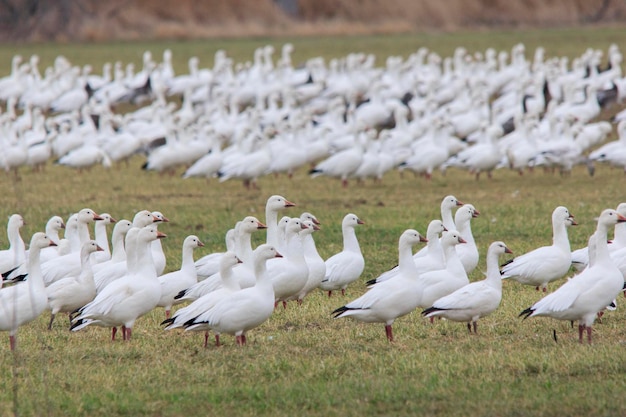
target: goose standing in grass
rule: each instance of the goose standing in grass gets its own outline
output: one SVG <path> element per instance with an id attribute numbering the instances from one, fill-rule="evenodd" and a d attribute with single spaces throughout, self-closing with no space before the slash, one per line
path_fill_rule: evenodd
<path id="1" fill-rule="evenodd" d="M 233 292 L 242 290 L 233 275 L 233 267 L 242 262 L 233 251 L 227 251 L 221 256 L 219 274 L 222 281 L 222 286 L 218 289 L 202 296 L 188 305 L 176 311 L 173 316 L 165 320 L 160 324 L 166 326 L 164 330 L 168 330 L 185 326 L 188 321 L 192 320 L 211 308 L 224 297 Z M 204 347 L 206 348 L 208 344 L 208 330 L 204 330 L 205 332 Z M 216 346 L 220 346 L 219 333 L 215 333 Z"/>
<path id="2" fill-rule="evenodd" d="M 9 248 L 4 250 L 0 251 L 0 272 L 2 275 L 3 280 L 8 278 L 11 273 L 25 261 L 26 253 L 25 244 L 20 234 L 20 230 L 25 224 L 23 217 L 17 213 L 10 216 L 7 225 L 7 236 L 9 243 Z"/>
<path id="3" fill-rule="evenodd" d="M 235 252 L 242 263 L 232 271 L 240 288 L 247 288 L 253 286 L 256 281 L 253 268 L 253 250 L 251 244 L 251 236 L 254 231 L 265 229 L 267 227 L 254 216 L 248 216 L 236 224 Z M 181 301 L 190 300 L 194 300 L 221 287 L 223 281 L 218 273 L 179 291 L 174 298 Z"/>
<path id="4" fill-rule="evenodd" d="M 520 317 L 527 318 L 537 316 L 545 316 L 554 318 L 558 320 L 578 321 L 579 342 L 583 343 L 583 335 L 586 331 L 589 344 L 592 339 L 592 327 L 598 313 L 602 311 L 611 304 L 624 287 L 624 278 L 617 266 L 611 260 L 608 249 L 607 238 L 609 228 L 621 222 L 626 222 L 626 218 L 613 209 L 605 209 L 598 219 L 596 231 L 589 240 L 593 248 L 593 254 L 589 266 L 579 274 L 568 280 L 559 288 L 520 313 Z"/>
<path id="5" fill-rule="evenodd" d="M 428 250 L 423 256 L 417 257 L 413 257 L 417 270 L 417 275 L 426 272 L 445 268 L 445 257 L 439 240 L 440 234 L 447 230 L 443 225 L 441 220 L 435 219 L 430 222 L 427 231 L 426 237 Z M 376 278 L 366 282 L 366 286 L 371 286 L 394 277 L 399 273 L 399 266 L 396 266 L 390 270 L 384 272 Z"/>
<path id="6" fill-rule="evenodd" d="M 480 214 L 472 204 L 465 204 L 459 208 L 455 214 L 455 223 L 458 231 L 467 244 L 455 247 L 457 252 L 467 274 L 470 274 L 477 266 L 479 259 L 479 252 L 472 233 L 471 226 L 471 220 L 479 216 Z"/>
<path id="7" fill-rule="evenodd" d="M 46 288 L 46 292 L 51 315 L 47 330 L 51 330 L 56 315 L 60 312 L 67 312 L 70 316 L 70 324 L 71 322 L 71 313 L 93 300 L 96 295 L 96 291 L 90 259 L 90 255 L 95 252 L 103 250 L 94 239 L 83 244 L 81 251 L 81 269 L 79 277 L 66 277 L 54 282 Z"/>
<path id="8" fill-rule="evenodd" d="M 280 243 L 278 239 L 278 213 L 287 208 L 296 206 L 296 205 L 278 194 L 269 197 L 266 203 L 265 212 L 265 217 L 267 228 L 267 234 L 266 243 L 275 247 L 278 247 Z"/>
<path id="9" fill-rule="evenodd" d="M 353 213 L 346 214 L 342 221 L 343 249 L 342 251 L 332 256 L 325 261 L 326 265 L 326 274 L 320 285 L 321 290 L 328 292 L 329 298 L 332 294 L 332 291 L 339 290 L 345 295 L 345 290 L 349 284 L 357 280 L 361 275 L 365 266 L 365 261 L 361 251 L 354 227 L 365 223 Z"/>
<path id="10" fill-rule="evenodd" d="M 15 350 L 16 344 L 16 336 L 18 328 L 23 325 L 36 319 L 46 308 L 48 303 L 40 267 L 40 250 L 46 247 L 55 245 L 43 232 L 37 232 L 32 237 L 30 243 L 30 254 L 28 262 L 28 269 L 29 279 L 25 282 L 6 288 L 0 289 L 0 331 L 9 331 L 10 345 L 11 350 Z"/>
<path id="11" fill-rule="evenodd" d="M 194 264 L 193 253 L 194 249 L 205 246 L 196 235 L 190 235 L 185 238 L 182 248 L 182 258 L 181 269 L 159 276 L 159 281 L 161 285 L 161 297 L 157 305 L 165 308 L 166 319 L 170 317 L 170 311 L 173 305 L 181 302 L 174 298 L 180 291 L 190 287 L 197 282 L 197 277 Z"/>
<path id="12" fill-rule="evenodd" d="M 401 236 L 398 243 L 399 259 L 399 271 L 397 276 L 392 279 L 381 282 L 369 289 L 365 294 L 353 301 L 333 311 L 334 318 L 346 317 L 350 316 L 359 321 L 371 323 L 384 323 L 387 338 L 391 343 L 393 339 L 392 325 L 396 319 L 410 313 L 419 305 L 420 295 L 420 289 L 417 282 L 418 275 L 412 257 L 412 247 L 417 243 L 427 241 L 416 230 L 408 229 Z"/>
<path id="13" fill-rule="evenodd" d="M 523 284 L 535 286 L 537 290 L 541 289 L 546 292 L 548 283 L 561 278 L 567 273 L 571 265 L 571 251 L 568 237 L 567 228 L 577 224 L 573 216 L 566 207 L 560 206 L 554 209 L 552 216 L 553 242 L 551 246 L 543 246 L 512 259 L 501 266 L 501 273 L 502 279 L 513 279 Z"/>
<path id="14" fill-rule="evenodd" d="M 155 240 L 166 237 L 166 235 L 160 232 L 154 224 L 143 228 L 137 233 L 136 241 L 136 258 L 127 275 L 111 283 L 98 293 L 94 300 L 80 309 L 78 316 L 73 319 L 71 331 L 77 331 L 89 325 L 95 325 L 112 328 L 112 340 L 115 339 L 117 327 L 122 326 L 123 340 L 130 340 L 134 324 L 137 319 L 156 307 L 161 295 L 161 287 L 157 277 L 150 244 Z"/>
<path id="15" fill-rule="evenodd" d="M 276 303 L 282 302 L 284 307 L 286 307 L 286 302 L 295 299 L 306 284 L 308 279 L 309 271 L 304 254 L 301 233 L 308 227 L 298 218 L 291 218 L 287 224 L 285 230 L 285 238 L 286 240 L 283 257 L 273 260 L 267 261 L 267 268 L 268 274 L 271 278 L 274 290 Z"/>
<path id="16" fill-rule="evenodd" d="M 421 314 L 427 318 L 442 317 L 458 322 L 466 322 L 470 334 L 473 326 L 474 333 L 477 333 L 477 321 L 481 318 L 493 313 L 500 304 L 502 296 L 502 281 L 500 276 L 498 260 L 500 255 L 513 252 L 501 241 L 496 241 L 491 244 L 488 250 L 486 260 L 487 271 L 485 280 L 469 283 L 450 294 L 435 301 L 432 306 L 424 310 Z"/>
<path id="17" fill-rule="evenodd" d="M 266 270 L 266 261 L 272 258 L 282 256 L 272 245 L 262 244 L 254 250 L 254 267 L 257 281 L 254 286 L 227 294 L 218 302 L 202 314 L 186 323 L 186 330 L 211 330 L 217 333 L 223 333 L 235 335 L 237 345 L 246 345 L 246 332 L 259 326 L 269 318 L 274 310 L 274 293 L 272 281 Z"/>
<path id="18" fill-rule="evenodd" d="M 78 276 L 80 273 L 80 249 L 76 252 L 71 252 L 42 264 L 42 273 L 44 278 L 44 282 L 48 285 L 62 278 L 69 276 Z M 95 212 L 87 207 L 78 212 L 76 219 L 77 232 L 80 248 L 86 242 L 91 240 L 88 224 L 99 221 L 103 219 Z"/>
<path id="19" fill-rule="evenodd" d="M 303 300 L 309 293 L 318 288 L 325 276 L 326 269 L 326 265 L 323 258 L 318 253 L 314 239 L 312 235 L 314 232 L 320 230 L 319 226 L 311 220 L 304 220 L 303 224 L 308 227 L 301 232 L 303 252 L 309 272 L 307 281 L 305 285 L 299 292 L 297 300 L 300 305 Z"/>
<path id="20" fill-rule="evenodd" d="M 456 251 L 456 246 L 460 244 L 465 244 L 465 240 L 461 236 L 457 230 L 450 230 L 443 233 L 441 242 L 444 252 L 446 265 L 444 269 L 427 272 L 419 275 L 418 281 L 421 291 L 421 296 L 419 302 L 419 306 L 426 308 L 432 306 L 433 302 L 440 298 L 453 292 L 469 283 L 469 279 L 462 263 Z"/>

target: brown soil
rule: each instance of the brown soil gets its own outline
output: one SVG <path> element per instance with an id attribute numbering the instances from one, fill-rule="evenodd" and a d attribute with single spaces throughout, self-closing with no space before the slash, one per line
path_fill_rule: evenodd
<path id="1" fill-rule="evenodd" d="M 626 24 L 626 3 L 622 0 L 295 0 L 57 0 L 5 0 L 0 2 L 0 41 L 67 41 L 165 39 L 291 35 L 386 33 L 485 28 L 508 28 L 559 27 L 595 24 Z"/>

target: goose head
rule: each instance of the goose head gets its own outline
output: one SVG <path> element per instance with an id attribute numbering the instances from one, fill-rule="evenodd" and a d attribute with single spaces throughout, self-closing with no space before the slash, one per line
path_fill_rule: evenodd
<path id="1" fill-rule="evenodd" d="M 461 236 L 459 232 L 455 230 L 449 230 L 451 231 L 444 232 L 443 231 L 441 244 L 444 246 L 454 246 L 458 244 L 467 243 Z"/>
<path id="2" fill-rule="evenodd" d="M 185 239 L 183 243 L 183 246 L 192 248 L 203 247 L 205 246 L 203 242 L 195 235 L 190 235 L 185 238 Z"/>
<path id="3" fill-rule="evenodd" d="M 364 222 L 356 215 L 352 213 L 348 213 L 344 218 L 342 222 L 342 227 L 355 227 L 355 226 L 364 224 Z"/>
<path id="4" fill-rule="evenodd" d="M 562 206 L 558 206 L 553 212 L 552 217 L 552 223 L 563 222 L 568 226 L 573 225 L 578 225 L 573 216 L 566 207 Z"/>
<path id="5" fill-rule="evenodd" d="M 412 246 L 418 243 L 423 242 L 428 242 L 428 239 L 420 234 L 419 232 L 413 229 L 406 229 L 400 237 L 399 242 L 400 245 L 404 245 L 404 244 Z"/>
<path id="6" fill-rule="evenodd" d="M 279 195 L 274 195 L 269 197 L 266 204 L 266 209 L 274 211 L 278 211 L 288 207 L 292 207 L 296 205 L 285 198 Z"/>
<path id="7" fill-rule="evenodd" d="M 141 228 L 149 225 L 155 222 L 159 221 L 158 218 L 153 215 L 149 210 L 143 210 L 136 213 L 133 219 L 133 226 Z"/>

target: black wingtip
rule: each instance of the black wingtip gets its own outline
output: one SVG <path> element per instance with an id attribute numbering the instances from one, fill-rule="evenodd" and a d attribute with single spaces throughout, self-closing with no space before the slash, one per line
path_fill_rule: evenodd
<path id="1" fill-rule="evenodd" d="M 84 323 L 84 319 L 79 319 L 72 323 L 70 327 L 70 330 L 72 330 L 81 325 Z"/>
<path id="2" fill-rule="evenodd" d="M 179 299 L 183 297 L 184 295 L 185 297 L 186 290 L 183 290 L 179 292 L 174 298 L 175 299 Z"/>
<path id="3" fill-rule="evenodd" d="M 366 286 L 370 286 L 376 284 L 377 282 L 377 280 L 376 279 L 373 279 L 366 281 Z"/>
<path id="4" fill-rule="evenodd" d="M 345 306 L 343 306 L 338 308 L 331 313 L 332 316 L 333 314 L 333 318 L 337 318 L 344 312 L 350 309 Z"/>
<path id="5" fill-rule="evenodd" d="M 530 316 L 534 311 L 532 308 L 533 307 L 531 307 L 522 311 L 518 316 L 519 317 L 525 316 L 523 318 L 524 320 Z"/>
<path id="6" fill-rule="evenodd" d="M 174 323 L 175 319 L 173 316 L 162 321 L 160 324 L 162 326 L 170 325 L 170 324 Z"/>

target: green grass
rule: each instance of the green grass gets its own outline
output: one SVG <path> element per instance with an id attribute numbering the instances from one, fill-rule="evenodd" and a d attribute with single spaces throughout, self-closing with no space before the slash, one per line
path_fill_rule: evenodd
<path id="1" fill-rule="evenodd" d="M 356 231 L 366 260 L 365 272 L 344 298 L 315 292 L 300 306 L 278 309 L 266 323 L 249 333 L 249 346 L 240 349 L 225 335 L 223 348 L 202 348 L 203 335 L 160 330 L 163 310 L 156 310 L 138 320 L 130 343 L 109 342 L 109 330 L 91 327 L 76 333 L 67 332 L 67 317 L 58 316 L 53 331 L 46 331 L 47 314 L 18 331 L 18 350 L 13 356 L 3 335 L 0 364 L 0 415 L 79 415 L 83 416 L 296 415 L 398 415 L 503 416 L 624 415 L 626 408 L 619 399 L 626 388 L 626 359 L 623 302 L 595 326 L 593 345 L 578 345 L 576 332 L 566 323 L 543 318 L 522 321 L 516 315 L 542 296 L 533 289 L 505 281 L 502 304 L 495 313 L 479 322 L 479 335 L 469 335 L 464 325 L 440 320 L 431 325 L 416 312 L 394 323 L 395 343 L 388 343 L 381 324 L 363 324 L 347 319 L 332 320 L 329 312 L 365 292 L 364 283 L 397 263 L 397 239 L 405 228 L 416 228 L 424 234 L 429 220 L 438 217 L 441 198 L 449 193 L 475 206 L 482 214 L 471 224 L 482 258 L 470 280 L 481 279 L 486 248 L 494 240 L 503 240 L 517 255 L 551 241 L 550 215 L 556 205 L 566 205 L 581 225 L 568 230 L 573 249 L 585 245 L 595 226 L 594 219 L 605 207 L 616 207 L 624 198 L 624 173 L 601 165 L 593 178 L 578 166 L 569 177 L 539 171 L 523 176 L 504 170 L 495 172 L 493 180 L 478 180 L 464 172 L 450 169 L 445 177 L 436 172 L 431 182 L 392 171 L 379 183 L 352 184 L 343 190 L 338 181 L 325 178 L 309 179 L 303 169 L 291 180 L 283 176 L 260 178 L 260 190 L 247 191 L 236 180 L 223 183 L 141 172 L 142 157 L 135 157 L 128 166 L 122 164 L 109 170 L 98 167 L 82 174 L 50 164 L 42 174 L 22 169 L 19 183 L 10 176 L 0 176 L 0 219 L 18 211 L 28 223 L 21 232 L 27 241 L 53 214 L 64 216 L 85 207 L 129 219 L 140 209 L 160 210 L 173 221 L 159 228 L 169 236 L 163 242 L 170 271 L 179 267 L 181 242 L 189 234 L 197 234 L 207 245 L 195 257 L 223 249 L 224 232 L 248 214 L 263 220 L 265 199 L 272 194 L 281 194 L 298 204 L 286 214 L 310 211 L 322 220 L 322 229 L 314 237 L 324 259 L 341 249 L 341 217 L 352 211 L 367 223 Z M 380 55 L 407 54 L 423 44 L 445 56 L 459 44 L 475 50 L 507 48 L 519 40 L 531 45 L 545 44 L 547 51 L 578 54 L 588 46 L 606 48 L 610 42 L 623 40 L 624 34 L 607 29 L 590 31 L 560 31 L 420 35 L 339 39 L 293 39 L 300 58 L 316 55 L 335 56 L 357 49 Z M 38 53 L 48 59 L 62 52 L 74 63 L 95 63 L 116 56 L 139 59 L 142 50 L 172 47 L 175 58 L 198 53 L 207 59 L 215 48 L 224 47 L 231 55 L 249 59 L 254 46 L 269 40 L 101 45 L 25 45 L 0 48 L 0 53 Z M 258 233 L 253 240 L 255 246 L 265 237 Z M 4 234 L 0 232 L 0 245 L 6 246 Z M 182 72 L 187 62 L 176 61 Z M 551 338 L 556 329 L 558 344 Z"/>

